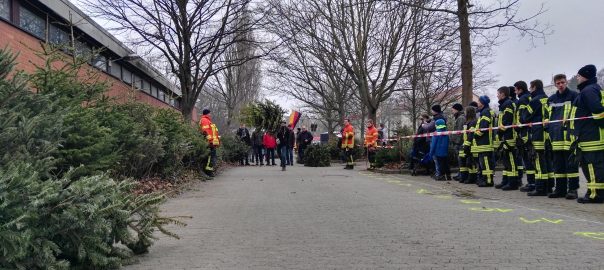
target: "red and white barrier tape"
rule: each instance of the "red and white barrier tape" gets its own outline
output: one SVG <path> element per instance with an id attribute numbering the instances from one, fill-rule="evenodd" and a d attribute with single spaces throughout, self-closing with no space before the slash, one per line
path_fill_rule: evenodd
<path id="1" fill-rule="evenodd" d="M 581 117 L 569 119 L 561 120 L 555 120 L 543 122 L 537 122 L 531 123 L 510 125 L 501 127 L 497 126 L 496 127 L 476 129 L 463 130 L 449 131 L 439 132 L 435 132 L 420 134 L 406 136 L 402 136 L 396 139 L 383 139 L 383 141 L 390 141 L 403 139 L 425 138 L 429 137 L 445 135 L 459 135 L 465 133 L 473 133 L 477 131 L 481 131 L 498 130 L 502 128 L 505 129 L 511 128 L 528 127 L 561 122 L 570 121 L 585 120 L 594 118 L 597 116 L 584 116 L 586 117 Z"/>

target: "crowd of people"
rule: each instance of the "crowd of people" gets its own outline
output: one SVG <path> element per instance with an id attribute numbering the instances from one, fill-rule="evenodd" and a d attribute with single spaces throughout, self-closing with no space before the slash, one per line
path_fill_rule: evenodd
<path id="1" fill-rule="evenodd" d="M 503 86 L 497 89 L 498 107 L 498 114 L 489 107 L 490 101 L 489 96 L 480 96 L 478 102 L 473 102 L 464 108 L 461 104 L 456 104 L 452 107 L 454 123 L 454 130 L 464 130 L 463 134 L 439 135 L 427 138 L 415 137 L 411 157 L 410 169 L 416 170 L 422 166 L 437 180 L 445 181 L 453 179 L 466 184 L 475 184 L 481 187 L 494 187 L 503 191 L 518 190 L 526 192 L 528 196 L 546 196 L 550 198 L 564 198 L 582 203 L 604 203 L 604 93 L 596 78 L 596 66 L 588 65 L 579 70 L 577 75 L 579 92 L 569 89 L 567 77 L 562 73 L 553 77 L 557 92 L 547 97 L 542 80 L 534 80 L 529 83 L 518 81 L 512 86 Z M 433 116 L 422 115 L 417 134 L 447 131 L 446 119 L 439 105 L 435 105 L 431 109 Z M 458 175 L 451 177 L 449 166 L 449 143 L 455 150 L 460 168 Z M 583 196 L 579 196 L 579 166 L 587 179 L 587 192 Z M 501 181 L 496 185 L 494 181 L 495 163 L 499 159 L 503 165 Z M 523 176 L 526 175 L 526 181 L 523 186 Z"/>
<path id="2" fill-rule="evenodd" d="M 564 73 L 553 76 L 557 92 L 547 97 L 542 80 L 534 80 L 529 83 L 518 81 L 512 86 L 503 86 L 497 89 L 498 114 L 490 108 L 490 97 L 483 96 L 464 107 L 460 104 L 452 105 L 454 130 L 464 131 L 460 134 L 441 133 L 447 131 L 447 120 L 440 105 L 431 106 L 432 117 L 423 114 L 416 134 L 439 132 L 433 137 L 415 137 L 409 166 L 416 173 L 416 167 L 424 166 L 434 179 L 440 181 L 455 180 L 467 184 L 475 184 L 481 187 L 494 187 L 504 191 L 519 190 L 530 196 L 546 196 L 550 198 L 564 198 L 582 203 L 604 203 L 604 92 L 597 82 L 595 65 L 586 65 L 577 72 L 579 93 L 568 88 L 568 81 Z M 238 138 L 252 148 L 252 164 L 262 166 L 275 166 L 275 151 L 279 157 L 282 170 L 294 164 L 293 151 L 297 147 L 299 160 L 304 160 L 304 151 L 313 140 L 312 135 L 304 126 L 294 134 L 292 126 L 283 121 L 276 134 L 256 129 L 251 135 L 243 123 L 237 132 Z M 208 140 L 211 151 L 205 170 L 211 176 L 216 158 L 216 148 L 220 144 L 216 126 L 210 122 L 209 111 L 205 109 L 199 126 Z M 375 156 L 379 143 L 384 141 L 385 129 L 382 124 L 379 129 L 368 119 L 364 142 L 369 164 L 369 170 L 375 169 Z M 345 169 L 354 169 L 355 131 L 347 118 L 342 129 L 340 146 L 346 161 Z M 459 174 L 451 178 L 449 144 L 455 151 L 459 166 Z M 579 166 L 587 179 L 587 193 L 579 197 Z M 500 159 L 503 166 L 501 181 L 496 185 L 494 180 L 495 164 Z M 248 154 L 240 160 L 240 165 L 250 165 Z M 522 184 L 526 174 L 526 184 Z"/>
<path id="3" fill-rule="evenodd" d="M 237 138 L 248 146 L 250 150 L 247 154 L 241 157 L 239 164 L 245 166 L 276 166 L 275 159 L 276 154 L 280 161 L 280 166 L 284 172 L 287 166 L 294 166 L 294 149 L 297 149 L 298 163 L 303 163 L 304 151 L 311 143 L 313 139 L 313 135 L 303 126 L 294 132 L 292 125 L 286 125 L 286 121 L 282 121 L 280 126 L 276 132 L 268 131 L 264 131 L 257 127 L 251 134 L 243 122 L 236 133 Z"/>

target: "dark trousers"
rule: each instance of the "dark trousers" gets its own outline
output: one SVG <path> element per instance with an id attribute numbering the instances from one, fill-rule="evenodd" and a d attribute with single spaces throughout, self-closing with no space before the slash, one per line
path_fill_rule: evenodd
<path id="1" fill-rule="evenodd" d="M 450 174 L 450 169 L 448 157 L 436 157 L 437 161 L 438 159 L 439 170 L 440 176 L 444 176 L 442 175 L 449 177 L 451 173 Z"/>
<path id="2" fill-rule="evenodd" d="M 550 179 L 551 163 L 546 154 L 545 150 L 535 150 L 535 188 L 538 190 L 544 190 L 547 192 L 551 192 L 553 185 L 553 179 Z"/>
<path id="3" fill-rule="evenodd" d="M 604 151 L 595 151 L 591 152 L 582 152 L 581 165 L 582 170 L 587 179 L 587 192 L 585 196 L 586 197 L 591 199 L 602 198 L 604 197 Z"/>
<path id="4" fill-rule="evenodd" d="M 492 185 L 493 183 L 494 165 L 492 157 L 493 156 L 493 152 L 485 152 L 481 153 L 478 153 L 478 163 L 480 170 L 480 174 L 478 177 L 479 183 L 483 184 Z"/>
<path id="5" fill-rule="evenodd" d="M 568 160 L 571 155 L 571 151 L 566 151 L 553 151 L 553 167 L 555 182 L 555 193 L 562 194 L 566 194 L 568 190 L 575 190 L 579 188 L 579 180 L 578 165 L 574 162 L 569 162 Z"/>
<path id="6" fill-rule="evenodd" d="M 263 164 L 263 146 L 261 145 L 257 145 L 253 146 L 253 156 L 252 160 L 257 164 Z"/>
<path id="7" fill-rule="evenodd" d="M 510 147 L 502 150 L 502 162 L 504 167 L 502 174 L 503 178 L 502 183 L 504 185 L 510 185 L 517 186 L 520 184 L 517 179 L 519 175 L 516 163 L 517 159 L 514 153 L 516 152 L 514 148 Z"/>
<path id="8" fill-rule="evenodd" d="M 349 166 L 354 166 L 353 151 L 353 149 L 351 148 L 343 148 L 346 159 L 346 165 Z"/>
<path id="9" fill-rule="evenodd" d="M 306 146 L 299 146 L 298 149 L 298 158 L 300 163 L 304 163 L 304 152 L 306 148 Z"/>
<path id="10" fill-rule="evenodd" d="M 370 166 L 370 168 L 375 168 L 375 162 L 376 150 L 374 149 L 372 150 L 367 150 L 369 164 Z M 350 152 L 352 152 L 351 150 Z"/>
<path id="11" fill-rule="evenodd" d="M 209 154 L 207 162 L 205 166 L 204 171 L 211 173 L 214 172 L 215 168 L 216 161 L 217 157 L 216 148 L 214 147 L 210 147 L 210 154 Z"/>
<path id="12" fill-rule="evenodd" d="M 249 165 L 249 147 L 248 149 L 245 154 L 246 155 L 242 155 L 239 162 L 241 166 L 242 165 Z"/>
<path id="13" fill-rule="evenodd" d="M 536 173 L 534 164 L 535 164 L 533 160 L 529 157 L 529 153 L 525 146 L 523 146 L 519 151 L 519 155 L 518 155 L 522 160 L 523 168 L 525 173 L 527 177 L 527 185 L 534 186 L 535 184 L 535 175 Z"/>
<path id="14" fill-rule="evenodd" d="M 272 161 L 272 166 L 273 165 L 277 165 L 275 163 L 275 149 L 273 148 L 267 148 L 266 151 L 266 161 L 267 165 L 269 165 L 271 164 L 270 161 Z"/>
<path id="15" fill-rule="evenodd" d="M 477 157 L 475 157 L 471 154 L 463 153 L 465 154 L 460 154 L 460 164 L 461 179 L 465 182 L 471 183 L 475 183 L 477 178 Z"/>
<path id="16" fill-rule="evenodd" d="M 287 152 L 288 146 L 286 145 L 282 145 L 278 146 L 278 151 L 280 162 L 280 166 L 282 167 L 286 167 L 287 163 L 288 154 Z"/>
<path id="17" fill-rule="evenodd" d="M 287 149 L 287 163 L 288 165 L 292 165 L 294 164 L 293 153 L 293 147 L 288 146 Z"/>

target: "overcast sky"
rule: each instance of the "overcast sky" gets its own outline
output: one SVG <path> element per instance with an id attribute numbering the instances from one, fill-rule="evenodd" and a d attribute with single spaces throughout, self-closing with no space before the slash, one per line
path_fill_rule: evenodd
<path id="1" fill-rule="evenodd" d="M 550 84 L 552 76 L 558 73 L 565 73 L 569 77 L 576 74 L 579 68 L 587 64 L 595 64 L 598 70 L 604 68 L 604 32 L 602 28 L 604 24 L 604 0 L 582 0 L 578 1 L 558 0 L 522 0 L 521 12 L 534 11 L 539 9 L 540 3 L 545 3 L 548 10 L 539 20 L 550 23 L 554 33 L 547 37 L 546 43 L 538 42 L 536 48 L 532 48 L 529 40 L 519 40 L 518 32 L 510 32 L 505 42 L 495 49 L 494 63 L 489 67 L 493 73 L 498 75 L 499 85 L 510 85 L 519 80 L 529 81 L 540 78 L 546 84 Z"/>

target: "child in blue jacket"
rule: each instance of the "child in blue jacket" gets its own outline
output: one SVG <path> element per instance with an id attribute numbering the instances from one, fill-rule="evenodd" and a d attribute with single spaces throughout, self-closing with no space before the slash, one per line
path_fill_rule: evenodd
<path id="1" fill-rule="evenodd" d="M 435 162 L 436 168 L 435 179 L 438 181 L 451 180 L 450 172 L 450 168 L 448 162 L 448 155 L 449 135 L 440 135 L 432 137 L 430 148 L 430 154 Z M 435 123 L 437 132 L 447 131 L 447 128 L 444 119 L 438 119 Z"/>

